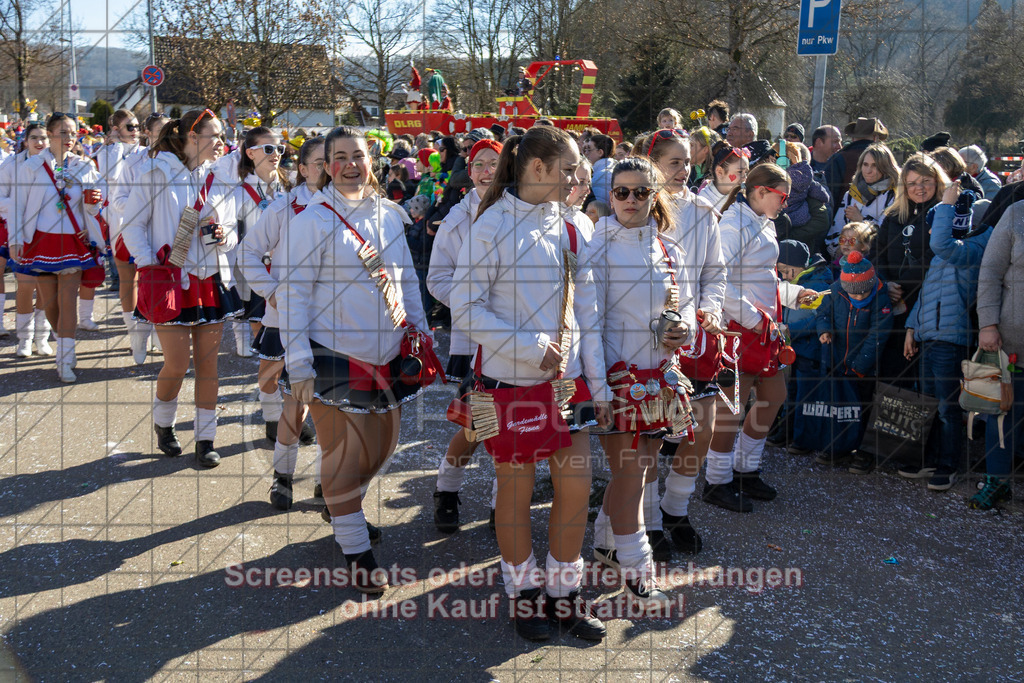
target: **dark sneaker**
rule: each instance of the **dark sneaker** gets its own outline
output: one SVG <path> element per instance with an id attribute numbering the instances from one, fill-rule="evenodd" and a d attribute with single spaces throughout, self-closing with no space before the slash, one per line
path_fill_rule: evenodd
<path id="1" fill-rule="evenodd" d="M 280 510 L 287 510 L 292 507 L 293 499 L 293 490 L 292 492 L 293 481 L 291 476 L 283 475 L 275 472 L 274 477 L 274 481 L 270 489 L 270 501 L 273 506 Z"/>
<path id="2" fill-rule="evenodd" d="M 990 475 L 986 475 L 984 481 L 983 487 L 968 500 L 968 508 L 976 510 L 990 510 L 1000 502 L 1011 498 L 1011 488 L 1008 480 Z"/>
<path id="3" fill-rule="evenodd" d="M 820 465 L 836 467 L 848 467 L 851 463 L 853 459 L 853 454 L 848 452 L 842 453 L 837 453 L 821 452 L 815 459 L 815 463 Z"/>
<path id="4" fill-rule="evenodd" d="M 766 444 L 775 447 L 785 447 L 788 440 L 784 433 L 773 433 L 766 438 Z"/>
<path id="5" fill-rule="evenodd" d="M 653 560 L 656 562 L 667 562 L 671 561 L 671 546 L 663 530 L 651 530 L 646 532 L 648 542 L 652 549 Z"/>
<path id="6" fill-rule="evenodd" d="M 624 585 L 624 592 L 628 601 L 639 606 L 645 611 L 651 608 L 658 608 L 663 609 L 671 603 L 671 598 L 662 590 L 658 586 L 653 578 L 647 577 L 633 580 L 625 580 Z"/>
<path id="7" fill-rule="evenodd" d="M 376 545 L 380 543 L 382 538 L 382 532 L 379 528 L 367 521 L 366 524 L 369 539 L 372 545 Z"/>
<path id="8" fill-rule="evenodd" d="M 937 467 L 932 477 L 928 480 L 927 489 L 934 491 L 945 491 L 949 489 L 959 480 L 960 476 L 958 472 L 951 467 Z"/>
<path id="9" fill-rule="evenodd" d="M 909 479 L 915 479 L 930 478 L 937 472 L 935 467 L 915 465 L 903 465 L 898 470 L 898 474 L 902 477 Z"/>
<path id="10" fill-rule="evenodd" d="M 379 567 L 371 550 L 367 550 L 356 554 L 344 554 L 348 564 L 350 579 L 353 588 L 367 594 L 383 594 L 389 587 L 387 572 Z"/>
<path id="11" fill-rule="evenodd" d="M 333 521 L 328 507 L 325 503 L 321 511 L 321 516 L 324 521 L 329 524 Z"/>
<path id="12" fill-rule="evenodd" d="M 863 454 L 856 451 L 848 469 L 850 473 L 861 475 L 866 475 L 871 473 L 875 466 L 874 456 L 869 454 Z"/>
<path id="13" fill-rule="evenodd" d="M 443 533 L 453 533 L 459 530 L 459 512 L 458 507 L 461 502 L 457 492 L 438 491 L 436 489 L 433 495 L 434 499 L 434 519 L 437 529 Z"/>
<path id="14" fill-rule="evenodd" d="M 276 443 L 278 434 L 278 429 L 279 421 L 266 421 L 265 426 L 265 434 L 267 439 L 272 443 Z"/>
<path id="15" fill-rule="evenodd" d="M 300 430 L 299 441 L 300 445 L 305 446 L 316 444 L 316 436 L 314 428 L 304 421 Z"/>
<path id="16" fill-rule="evenodd" d="M 743 494 L 752 499 L 766 501 L 771 501 L 775 499 L 777 495 L 777 490 L 762 480 L 760 470 L 756 470 L 752 472 L 740 472 L 733 470 L 733 486 Z"/>
<path id="17" fill-rule="evenodd" d="M 198 463 L 204 467 L 209 468 L 217 467 L 220 463 L 220 455 L 214 450 L 212 441 L 206 440 L 202 440 L 195 443 L 195 451 Z"/>
<path id="18" fill-rule="evenodd" d="M 172 457 L 178 457 L 182 455 L 182 448 L 176 436 L 175 430 L 173 426 L 167 427 L 161 427 L 154 424 L 154 428 L 157 436 L 157 445 L 160 451 L 166 455 Z"/>
<path id="19" fill-rule="evenodd" d="M 571 635 L 585 640 L 600 641 L 606 636 L 606 628 L 602 622 L 590 612 L 590 607 L 580 598 L 580 590 L 578 589 L 563 598 L 556 598 L 548 595 L 546 605 L 549 622 Z"/>
<path id="20" fill-rule="evenodd" d="M 595 547 L 593 553 L 594 560 L 607 566 L 616 569 L 620 569 L 620 565 L 617 559 L 617 554 L 615 549 L 610 549 Z"/>
<path id="21" fill-rule="evenodd" d="M 704 502 L 736 512 L 748 513 L 753 511 L 753 505 L 748 497 L 743 494 L 733 486 L 733 482 L 719 485 L 706 484 L 701 498 Z"/>
<path id="22" fill-rule="evenodd" d="M 316 483 L 314 487 L 313 494 L 313 498 L 323 500 L 323 491 L 321 483 Z"/>
<path id="23" fill-rule="evenodd" d="M 551 638 L 550 625 L 541 603 L 543 588 L 535 588 L 522 591 L 518 596 L 510 598 L 510 610 L 515 631 L 523 638 L 533 641 L 542 641 Z"/>
<path id="24" fill-rule="evenodd" d="M 797 444 L 790 444 L 786 449 L 787 453 L 794 455 L 807 455 L 811 454 L 814 450 L 805 448 Z"/>
<path id="25" fill-rule="evenodd" d="M 682 552 L 693 554 L 699 553 L 702 548 L 702 539 L 689 522 L 688 516 L 676 516 L 666 513 L 662 508 L 663 524 L 666 530 L 670 532 L 673 545 Z"/>

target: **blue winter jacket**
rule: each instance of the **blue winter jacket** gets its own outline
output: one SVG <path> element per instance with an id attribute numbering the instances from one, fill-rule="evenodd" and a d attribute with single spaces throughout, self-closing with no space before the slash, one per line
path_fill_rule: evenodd
<path id="1" fill-rule="evenodd" d="M 816 329 L 816 309 L 796 309 L 784 308 L 784 321 L 789 328 L 791 345 L 798 356 L 816 363 L 821 360 L 821 347 Z M 793 282 L 805 288 L 820 292 L 828 290 L 833 282 L 833 276 L 826 260 L 820 255 L 816 254 L 808 268 L 802 272 Z M 822 306 L 827 304 L 823 301 Z"/>
<path id="2" fill-rule="evenodd" d="M 834 357 L 840 374 L 849 376 L 878 377 L 878 363 L 893 323 L 891 304 L 885 285 L 880 279 L 872 300 L 862 308 L 854 307 L 839 280 L 832 284 L 830 292 L 817 311 L 816 322 L 818 334 L 831 333 Z"/>
<path id="3" fill-rule="evenodd" d="M 906 328 L 915 330 L 915 339 L 919 341 L 942 341 L 969 347 L 972 343 L 970 311 L 975 305 L 979 272 L 983 254 L 992 233 L 991 228 L 962 240 L 952 238 L 953 205 L 940 204 L 932 208 L 930 246 L 934 254 L 917 300 L 906 322 Z"/>

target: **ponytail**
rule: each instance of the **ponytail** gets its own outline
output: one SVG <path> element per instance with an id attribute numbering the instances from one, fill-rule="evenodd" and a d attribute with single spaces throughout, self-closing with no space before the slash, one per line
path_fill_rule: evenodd
<path id="1" fill-rule="evenodd" d="M 515 169 L 517 161 L 517 150 L 524 136 L 514 135 L 504 139 L 502 150 L 499 156 L 498 165 L 491 184 L 487 189 L 482 198 L 475 218 L 479 218 L 485 210 L 497 202 L 505 190 L 515 186 Z"/>
<path id="2" fill-rule="evenodd" d="M 183 164 L 187 164 L 187 157 L 184 151 L 189 131 L 200 133 L 217 117 L 210 109 L 194 109 L 188 111 L 180 119 L 170 119 L 162 129 L 156 141 L 152 146 L 149 153 L 150 157 L 155 158 L 158 152 L 165 151 L 174 153 Z"/>
<path id="3" fill-rule="evenodd" d="M 536 125 L 521 135 L 514 135 L 505 139 L 498 163 L 498 167 L 491 185 L 484 194 L 477 215 L 477 219 L 487 209 L 498 201 L 504 191 L 514 188 L 519 180 L 524 174 L 528 163 L 537 158 L 541 159 L 549 169 L 563 152 L 576 142 L 565 130 L 548 125 Z"/>

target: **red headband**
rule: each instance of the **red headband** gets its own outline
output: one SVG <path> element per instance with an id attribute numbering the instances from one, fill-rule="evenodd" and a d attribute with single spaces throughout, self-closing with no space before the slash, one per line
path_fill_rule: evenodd
<path id="1" fill-rule="evenodd" d="M 476 142 L 473 146 L 468 157 L 469 163 L 472 163 L 476 155 L 484 149 L 491 149 L 500 155 L 503 147 L 501 143 L 491 139 L 483 139 Z"/>

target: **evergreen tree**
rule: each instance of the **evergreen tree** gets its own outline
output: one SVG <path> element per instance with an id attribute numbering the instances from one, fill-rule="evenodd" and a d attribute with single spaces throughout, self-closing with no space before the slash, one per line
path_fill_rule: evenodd
<path id="1" fill-rule="evenodd" d="M 630 135 L 657 128 L 657 114 L 670 103 L 676 84 L 677 72 L 669 56 L 672 52 L 661 39 L 654 37 L 640 42 L 632 54 L 633 60 L 619 79 L 619 102 L 615 105 L 614 112 L 628 140 Z"/>

